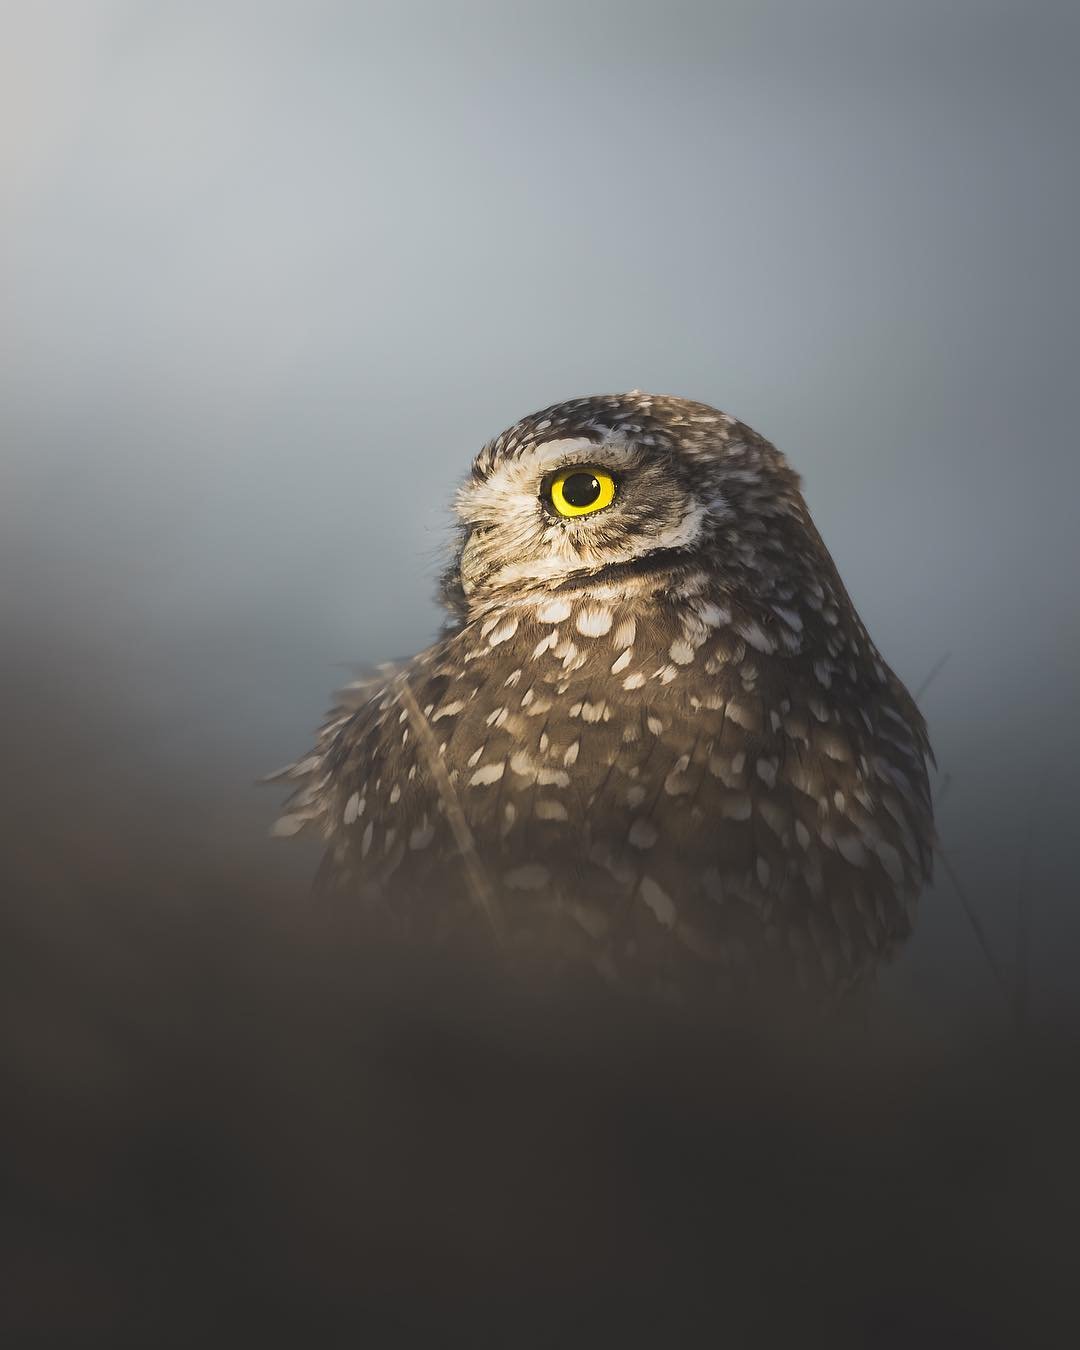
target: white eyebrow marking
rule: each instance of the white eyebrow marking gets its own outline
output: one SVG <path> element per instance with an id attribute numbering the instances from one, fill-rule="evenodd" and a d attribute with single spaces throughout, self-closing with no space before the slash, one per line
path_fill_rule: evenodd
<path id="1" fill-rule="evenodd" d="M 616 469 L 630 467 L 639 460 L 639 452 L 635 446 L 616 439 L 599 441 L 581 437 L 547 441 L 515 455 L 499 459 L 484 479 L 467 481 L 458 492 L 456 500 L 457 512 L 464 521 L 475 524 L 485 522 L 500 523 L 505 520 L 507 503 L 512 497 L 532 503 L 535 499 L 538 484 L 545 475 L 557 469 L 577 463 L 597 464 Z"/>

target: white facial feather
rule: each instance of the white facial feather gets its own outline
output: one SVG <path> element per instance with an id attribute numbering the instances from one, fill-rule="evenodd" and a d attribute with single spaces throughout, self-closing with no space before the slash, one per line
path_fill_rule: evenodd
<path id="1" fill-rule="evenodd" d="M 457 513 L 466 524 L 505 523 L 508 511 L 526 510 L 535 515 L 540 485 L 545 476 L 563 468 L 579 464 L 625 470 L 639 462 L 640 454 L 634 447 L 613 441 L 597 441 L 586 438 L 569 438 L 545 442 L 529 449 L 512 458 L 502 460 L 483 481 L 470 481 L 459 490 L 456 500 Z"/>
<path id="2" fill-rule="evenodd" d="M 500 461 L 484 478 L 466 483 L 456 497 L 457 514 L 470 529 L 462 557 L 462 578 L 466 594 L 472 595 L 481 577 L 485 589 L 508 590 L 532 583 L 549 583 L 611 564 L 630 562 L 656 551 L 691 546 L 701 537 L 709 513 L 705 505 L 685 496 L 680 490 L 658 494 L 657 513 L 645 526 L 639 506 L 630 514 L 618 503 L 595 514 L 566 519 L 554 516 L 541 503 L 541 487 L 547 475 L 575 465 L 592 466 L 646 479 L 654 473 L 660 487 L 662 468 L 650 462 L 645 448 L 611 436 L 597 440 L 585 437 L 563 438 L 541 443 Z"/>

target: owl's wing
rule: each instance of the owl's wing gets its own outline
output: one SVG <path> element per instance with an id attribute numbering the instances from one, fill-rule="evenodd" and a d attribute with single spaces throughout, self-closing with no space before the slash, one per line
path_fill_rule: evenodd
<path id="1" fill-rule="evenodd" d="M 341 771 L 348 759 L 348 745 L 357 738 L 362 739 L 377 715 L 376 703 L 384 689 L 408 663 L 401 661 L 353 668 L 353 680 L 335 692 L 335 703 L 319 730 L 315 745 L 307 755 L 265 776 L 262 782 L 294 785 L 271 831 L 275 837 L 290 837 L 301 833 L 318 834 L 329 840 L 335 831 L 334 809 L 339 793 Z"/>
<path id="2" fill-rule="evenodd" d="M 304 832 L 321 837 L 328 844 L 315 886 L 322 891 L 344 890 L 385 907 L 392 882 L 396 893 L 393 907 L 398 918 L 410 918 L 403 891 L 445 898 L 448 912 L 455 894 L 487 903 L 490 891 L 442 757 L 447 738 L 466 700 L 449 698 L 446 691 L 461 678 L 445 640 L 408 661 L 384 664 L 359 676 L 338 694 L 338 702 L 322 729 L 312 753 L 272 777 L 296 785 L 273 832 L 284 837 Z M 472 678 L 467 695 L 474 699 L 485 683 Z"/>
<path id="3" fill-rule="evenodd" d="M 433 931 L 475 920 L 477 911 L 495 907 L 518 936 L 532 925 L 559 925 L 569 912 L 576 938 L 605 930 L 627 886 L 623 871 L 616 875 L 591 848 L 590 805 L 622 757 L 640 758 L 641 748 L 627 743 L 623 722 L 612 722 L 614 711 L 580 679 L 567 690 L 561 665 L 523 662 L 521 652 L 456 633 L 401 666 L 386 668 L 350 686 L 329 718 L 312 753 L 279 775 L 296 786 L 276 827 L 276 834 L 315 833 L 328 843 L 320 881 L 377 903 L 413 930 Z"/>

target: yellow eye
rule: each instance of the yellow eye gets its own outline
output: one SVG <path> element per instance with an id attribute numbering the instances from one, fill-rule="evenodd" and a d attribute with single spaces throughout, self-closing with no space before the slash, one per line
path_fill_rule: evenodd
<path id="1" fill-rule="evenodd" d="M 615 494 L 615 482 L 611 475 L 600 469 L 588 467 L 573 467 L 559 472 L 549 485 L 548 494 L 552 505 L 558 514 L 565 517 L 583 516 L 600 510 L 611 504 Z"/>

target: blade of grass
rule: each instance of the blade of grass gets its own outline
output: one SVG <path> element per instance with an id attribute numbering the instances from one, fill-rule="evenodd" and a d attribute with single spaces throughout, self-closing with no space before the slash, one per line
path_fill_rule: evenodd
<path id="1" fill-rule="evenodd" d="M 483 863 L 478 854 L 473 836 L 440 753 L 436 738 L 405 677 L 400 682 L 400 698 L 408 714 L 409 722 L 421 749 L 430 775 L 443 802 L 447 819 L 462 857 L 466 880 L 474 902 L 487 919 L 497 942 L 501 939 L 503 928 L 501 908 Z"/>
<path id="2" fill-rule="evenodd" d="M 1017 1019 L 1022 1031 L 1027 1029 L 1030 1011 L 1030 958 L 1033 900 L 1030 882 L 1030 870 L 1036 822 L 1039 817 L 1046 786 L 1045 774 L 1033 795 L 1023 849 L 1017 904 L 1015 960 L 1015 998 Z"/>
<path id="3" fill-rule="evenodd" d="M 948 855 L 939 842 L 935 848 L 935 853 L 940 860 L 956 894 L 973 933 L 985 959 L 1006 1001 L 1017 1031 L 1021 1031 L 1014 992 L 1003 970 L 993 954 L 980 919 Z"/>
<path id="4" fill-rule="evenodd" d="M 952 656 L 950 651 L 946 651 L 938 660 L 924 679 L 914 694 L 914 699 L 917 704 Z"/>

